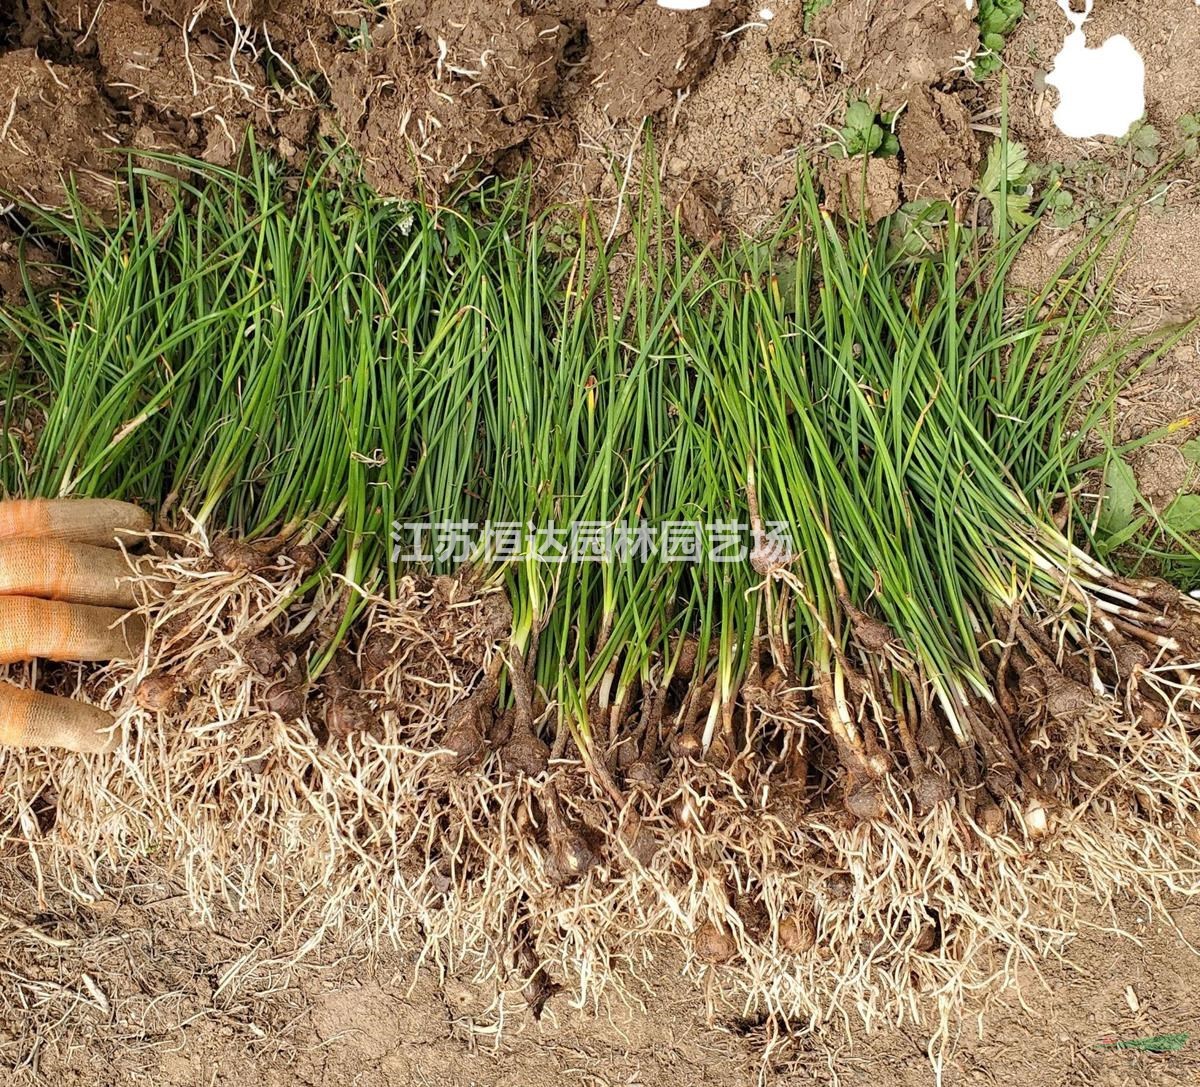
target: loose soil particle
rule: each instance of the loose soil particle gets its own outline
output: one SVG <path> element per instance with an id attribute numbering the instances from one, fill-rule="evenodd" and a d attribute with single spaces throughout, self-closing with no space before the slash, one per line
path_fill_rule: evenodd
<path id="1" fill-rule="evenodd" d="M 897 132 L 904 154 L 902 186 L 904 198 L 909 201 L 921 199 L 953 199 L 970 189 L 974 184 L 980 159 L 979 143 L 971 127 L 969 111 L 957 97 L 934 89 L 916 91 L 910 95 L 907 106 L 898 121 Z"/>
<path id="2" fill-rule="evenodd" d="M 113 161 L 104 154 L 120 140 L 116 114 L 85 69 L 54 64 L 40 58 L 33 48 L 0 53 L 0 188 L 43 205 L 59 205 L 64 201 L 66 176 L 74 171 L 80 195 L 91 205 L 104 209 L 114 206 L 115 186 L 107 175 Z"/>
<path id="3" fill-rule="evenodd" d="M 834 50 L 845 76 L 863 93 L 885 111 L 894 111 L 906 103 L 915 91 L 946 79 L 978 50 L 978 28 L 971 11 L 962 3 L 948 3 L 943 0 L 907 0 L 901 3 L 880 3 L 875 0 L 849 0 L 829 6 L 818 18 L 816 32 Z"/>
<path id="4" fill-rule="evenodd" d="M 687 88 L 710 67 L 716 52 L 718 33 L 732 25 L 725 5 L 717 4 L 693 13 L 672 12 L 653 4 L 642 4 L 628 11 L 596 11 L 587 17 L 587 31 L 590 42 L 589 82 L 597 89 L 599 104 L 610 117 L 619 120 L 637 120 L 671 106 L 677 92 Z"/>
<path id="5" fill-rule="evenodd" d="M 208 33 L 196 33 L 186 38 L 178 29 L 146 21 L 139 6 L 119 0 L 108 0 L 99 11 L 94 30 L 106 90 L 141 123 L 162 115 L 179 118 L 187 144 L 197 148 L 202 158 L 224 165 L 233 161 L 251 121 L 266 129 L 268 116 L 254 105 L 265 95 L 265 77 L 261 67 Z"/>

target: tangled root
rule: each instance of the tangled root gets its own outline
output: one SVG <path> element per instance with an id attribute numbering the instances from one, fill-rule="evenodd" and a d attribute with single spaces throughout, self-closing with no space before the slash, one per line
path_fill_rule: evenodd
<path id="1" fill-rule="evenodd" d="M 219 909 L 276 911 L 311 945 L 324 938 L 415 944 L 440 973 L 470 974 L 500 995 L 489 1014 L 499 1023 L 513 1000 L 539 1014 L 548 995 L 563 986 L 581 1003 L 636 995 L 639 971 L 664 940 L 675 941 L 712 1005 L 800 1025 L 852 1014 L 869 1024 L 881 1015 L 947 1024 L 971 989 L 1004 984 L 1065 942 L 1081 904 L 1128 894 L 1153 906 L 1196 887 L 1200 769 L 1191 714 L 1180 708 L 1181 690 L 1195 680 L 1144 655 L 1124 663 L 1130 699 L 1162 707 L 1154 725 L 1066 675 L 1055 687 L 1033 649 L 1012 668 L 1042 669 L 1032 727 L 1014 773 L 1027 787 L 948 788 L 960 751 L 928 721 L 904 736 L 915 788 L 893 773 L 813 787 L 837 760 L 805 695 L 772 673 L 743 692 L 765 734 L 780 739 L 770 758 L 746 748 L 735 759 L 706 759 L 669 737 L 662 692 L 645 691 L 639 728 L 617 776 L 623 792 L 600 780 L 572 744 L 558 742 L 555 709 L 532 691 L 524 715 L 502 707 L 510 610 L 497 591 L 452 578 L 405 578 L 392 600 L 372 599 L 359 638 L 310 680 L 313 653 L 337 626 L 346 601 L 328 588 L 315 599 L 296 596 L 310 566 L 283 552 L 263 560 L 226 547 L 230 569 L 195 549 L 154 559 L 160 588 L 146 599 L 147 647 L 140 661 L 88 673 L 60 667 L 55 682 L 118 713 L 123 740 L 116 753 L 100 757 L 33 751 L 0 752 L 0 812 L 9 847 L 25 850 L 40 876 L 84 898 L 118 887 L 128 867 L 150 859 L 184 884 L 193 909 L 208 919 Z M 870 787 L 871 819 L 854 818 L 838 792 Z"/>

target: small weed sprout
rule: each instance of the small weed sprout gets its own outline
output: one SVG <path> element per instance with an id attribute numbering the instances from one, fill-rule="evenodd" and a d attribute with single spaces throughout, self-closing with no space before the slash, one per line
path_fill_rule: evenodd
<path id="1" fill-rule="evenodd" d="M 980 30 L 981 50 L 975 59 L 974 72 L 977 76 L 984 77 L 998 71 L 1002 64 L 1001 55 L 1007 39 L 1024 13 L 1023 0 L 978 0 L 977 20 Z"/>
<path id="2" fill-rule="evenodd" d="M 900 147 L 894 131 L 895 114 L 880 114 L 875 106 L 864 100 L 852 100 L 847 106 L 844 125 L 837 132 L 837 144 L 830 150 L 835 156 L 848 158 L 862 156 L 888 157 L 898 155 Z"/>

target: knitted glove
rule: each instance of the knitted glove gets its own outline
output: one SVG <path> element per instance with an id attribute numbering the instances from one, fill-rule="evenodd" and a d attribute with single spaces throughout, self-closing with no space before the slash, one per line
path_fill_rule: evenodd
<path id="1" fill-rule="evenodd" d="M 134 580 L 117 539 L 132 543 L 151 526 L 147 513 L 125 502 L 99 499 L 0 501 L 0 664 L 33 659 L 99 661 L 136 655 L 145 636 L 142 621 L 127 611 L 135 605 Z M 84 703 L 0 683 L 0 744 L 21 747 L 58 746 L 82 753 L 111 751 L 118 741 L 110 713 Z"/>

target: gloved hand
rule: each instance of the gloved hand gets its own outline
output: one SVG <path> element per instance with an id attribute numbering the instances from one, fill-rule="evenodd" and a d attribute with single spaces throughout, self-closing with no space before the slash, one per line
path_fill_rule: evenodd
<path id="1" fill-rule="evenodd" d="M 116 540 L 132 543 L 151 526 L 148 514 L 129 503 L 100 499 L 0 501 L 0 664 L 34 659 L 98 661 L 131 656 L 139 651 L 145 633 L 141 620 L 127 612 L 136 602 L 131 572 Z M 118 741 L 112 716 L 98 707 L 0 682 L 0 744 L 21 747 L 58 746 L 82 753 L 111 751 Z"/>

